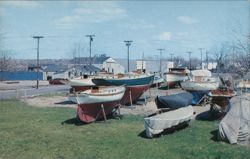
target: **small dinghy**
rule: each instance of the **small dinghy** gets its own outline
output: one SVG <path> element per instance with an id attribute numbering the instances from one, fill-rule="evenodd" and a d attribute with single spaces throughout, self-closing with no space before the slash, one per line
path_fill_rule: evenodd
<path id="1" fill-rule="evenodd" d="M 156 97 L 155 101 L 158 109 L 164 108 L 177 109 L 183 107 L 185 107 L 192 104 L 192 100 L 193 98 L 192 94 L 188 92 L 184 92 L 184 93 L 175 94 L 171 95 L 163 96 Z"/>
<path id="2" fill-rule="evenodd" d="M 159 114 L 153 115 L 155 116 L 150 116 L 146 118 L 144 118 L 144 124 L 146 131 L 146 135 L 148 138 L 152 138 L 153 136 L 154 135 L 159 134 L 165 130 L 165 129 L 173 127 L 186 122 L 189 123 L 194 113 L 193 107 L 191 106 L 187 106 L 189 107 L 185 107 L 170 111 Z"/>

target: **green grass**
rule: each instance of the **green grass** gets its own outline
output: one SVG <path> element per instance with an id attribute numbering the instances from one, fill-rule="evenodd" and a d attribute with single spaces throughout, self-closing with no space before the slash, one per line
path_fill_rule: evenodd
<path id="1" fill-rule="evenodd" d="M 29 106 L 21 102 L 15 101 L 1 101 L 0 106 L 0 159 L 11 158 L 25 159 L 30 158 L 57 158 L 61 159 L 66 158 L 88 158 L 123 159 L 130 158 L 141 159 L 171 158 L 169 159 L 186 158 L 249 158 L 250 154 L 250 150 L 245 147 L 235 145 L 231 145 L 223 142 L 216 142 L 210 139 L 214 136 L 210 133 L 218 128 L 218 122 L 200 121 L 195 121 L 192 126 L 169 135 L 164 135 L 160 138 L 148 139 L 138 136 L 144 131 L 143 117 L 139 116 L 126 116 L 121 120 L 110 119 L 106 122 L 100 122 L 84 125 L 75 125 L 75 120 L 69 120 L 75 117 L 75 109 L 67 108 L 37 108 Z M 64 120 L 68 120 L 66 124 L 61 124 Z"/>

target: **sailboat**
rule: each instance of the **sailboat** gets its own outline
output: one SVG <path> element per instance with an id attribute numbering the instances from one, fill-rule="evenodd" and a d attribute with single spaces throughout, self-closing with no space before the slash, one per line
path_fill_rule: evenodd
<path id="1" fill-rule="evenodd" d="M 144 92 L 148 90 L 152 83 L 154 79 L 154 75 L 140 74 L 133 74 L 131 75 L 119 76 L 115 76 L 104 78 L 96 78 L 92 79 L 93 83 L 94 83 L 99 86 L 116 86 L 125 85 L 126 89 L 125 93 L 121 101 L 122 101 L 123 104 L 131 104 L 131 102 L 136 102 Z"/>
<path id="2" fill-rule="evenodd" d="M 103 112 L 107 115 L 111 114 L 113 110 L 117 107 L 125 93 L 125 87 L 121 86 L 116 87 L 112 87 L 108 86 L 110 87 L 100 87 L 89 89 L 85 91 L 76 93 L 69 96 L 70 100 L 74 101 L 78 104 L 77 111 L 77 117 L 82 121 L 86 123 L 94 122 L 95 121 L 99 119 L 102 119 L 104 116 Z"/>

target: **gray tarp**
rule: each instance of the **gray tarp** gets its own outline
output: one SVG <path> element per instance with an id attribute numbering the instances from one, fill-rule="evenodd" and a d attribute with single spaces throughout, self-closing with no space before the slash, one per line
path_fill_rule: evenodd
<path id="1" fill-rule="evenodd" d="M 228 143 L 234 144 L 238 144 L 243 145 L 250 146 L 250 94 L 246 94 L 242 95 L 233 97 L 230 101 L 230 104 L 231 108 L 227 114 L 220 123 L 219 126 L 219 136 L 222 140 L 226 140 L 230 142 Z"/>

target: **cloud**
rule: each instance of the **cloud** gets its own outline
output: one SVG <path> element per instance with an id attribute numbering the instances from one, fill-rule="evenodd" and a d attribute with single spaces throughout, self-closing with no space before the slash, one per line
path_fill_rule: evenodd
<path id="1" fill-rule="evenodd" d="M 177 19 L 179 22 L 186 24 L 193 24 L 198 23 L 198 19 L 197 21 L 196 19 L 189 16 L 178 16 Z"/>
<path id="2" fill-rule="evenodd" d="M 28 8 L 35 8 L 39 6 L 40 4 L 39 2 L 35 1 L 2 1 L 1 3 L 0 1 L 0 5 L 15 7 Z"/>
<path id="3" fill-rule="evenodd" d="M 84 1 L 77 4 L 78 8 L 74 9 L 73 13 L 70 15 L 65 16 L 61 18 L 54 20 L 54 24 L 58 26 L 70 26 L 70 27 L 74 26 L 78 24 L 87 23 L 101 23 L 124 18 L 126 15 L 126 10 L 120 8 L 116 2 L 101 2 L 97 1 L 91 2 Z"/>
<path id="4" fill-rule="evenodd" d="M 124 22 L 126 23 L 122 23 L 122 27 L 123 27 L 134 30 L 142 29 L 146 29 L 155 28 L 155 25 L 151 23 L 149 23 L 144 20 L 130 20 L 128 21 Z"/>
<path id="5" fill-rule="evenodd" d="M 172 36 L 172 33 L 170 32 L 164 32 L 162 33 L 156 37 L 158 40 L 168 41 L 171 40 Z"/>

